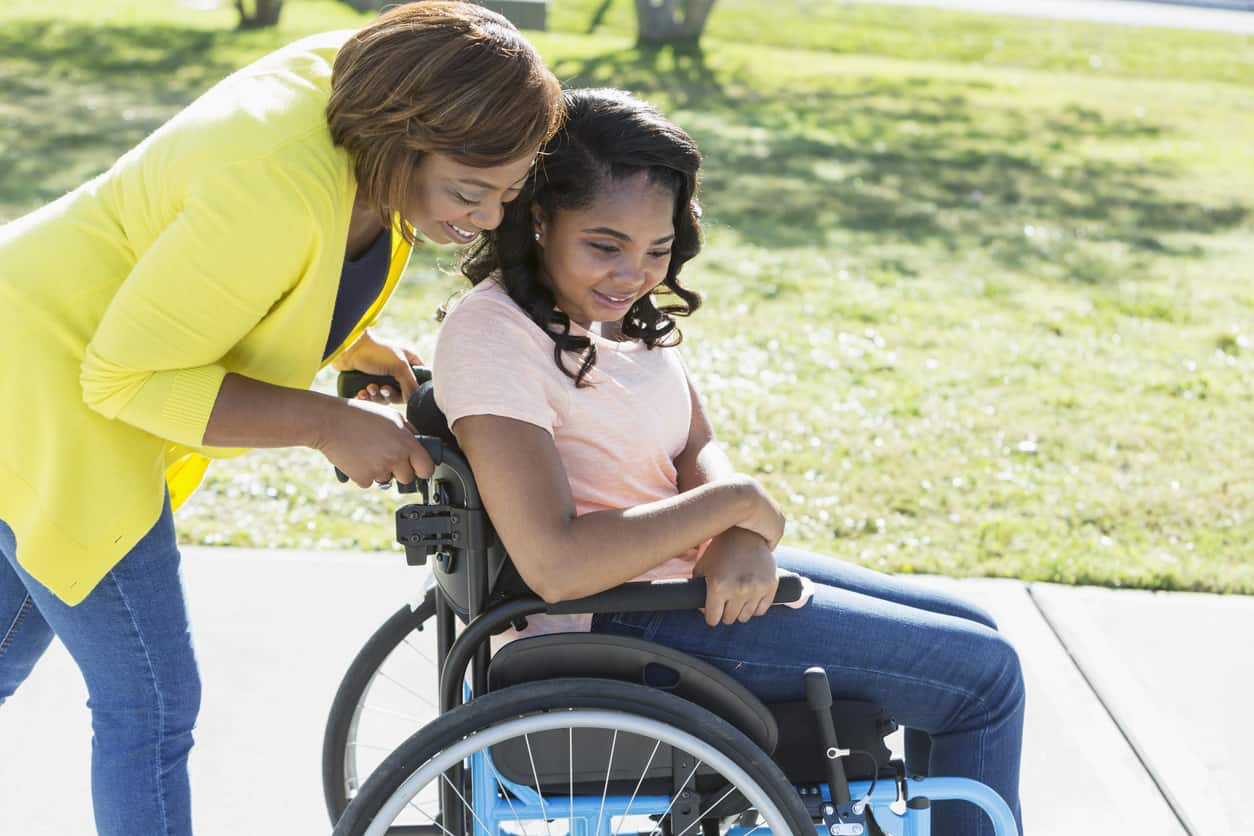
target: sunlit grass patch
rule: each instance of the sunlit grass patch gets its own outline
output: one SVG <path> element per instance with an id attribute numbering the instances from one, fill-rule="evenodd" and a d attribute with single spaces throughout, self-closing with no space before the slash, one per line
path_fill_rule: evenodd
<path id="1" fill-rule="evenodd" d="M 624 85 L 655 102 L 695 135 L 708 158 L 702 192 L 707 248 L 684 277 L 706 295 L 706 306 L 683 325 L 687 359 L 733 460 L 768 483 L 790 514 L 789 541 L 888 571 L 1035 577 L 1063 582 L 1254 592 L 1254 422 L 1254 281 L 1254 90 L 1249 38 L 1094 26 L 844 4 L 719 2 L 702 52 L 635 48 L 630 38 L 630 4 L 613 4 L 593 35 L 585 34 L 598 3 L 557 1 L 551 10 L 556 31 L 533 38 L 567 83 Z M 0 11 L 0 218 L 14 217 L 98 171 L 185 101 L 233 67 L 307 31 L 353 25 L 361 18 L 332 2 L 290 3 L 278 33 L 233 33 L 228 8 L 202 13 L 174 4 L 130 0 L 108 19 L 91 24 L 85 3 L 58 4 L 57 21 L 26 0 Z M 327 548 L 390 548 L 395 494 L 339 486 L 321 457 L 308 451 L 262 451 L 213 467 L 205 487 L 179 517 L 186 542 Z M 431 352 L 434 308 L 461 287 L 454 251 L 429 247 L 418 253 L 380 328 Z"/>

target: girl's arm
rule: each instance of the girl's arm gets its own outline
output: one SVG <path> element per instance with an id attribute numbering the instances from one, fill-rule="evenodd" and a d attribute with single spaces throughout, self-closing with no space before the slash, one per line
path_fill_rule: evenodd
<path id="1" fill-rule="evenodd" d="M 779 578 L 772 551 L 779 537 L 769 541 L 752 531 L 735 526 L 716 535 L 694 568 L 694 575 L 707 578 L 707 598 L 704 613 L 708 625 L 743 622 L 766 612 L 774 598 Z M 714 437 L 713 429 L 696 388 L 688 381 L 691 404 L 690 434 L 685 449 L 675 460 L 680 491 L 693 490 L 711 482 L 736 477 L 735 468 Z M 772 510 L 778 515 L 780 535 L 783 529 L 783 517 L 772 501 Z"/>
<path id="2" fill-rule="evenodd" d="M 683 451 L 674 461 L 678 474 L 678 489 L 683 492 L 715 480 L 734 477 L 738 473 L 716 440 L 702 401 L 695 387 L 689 378 L 688 384 L 691 407 L 690 435 Z"/>
<path id="3" fill-rule="evenodd" d="M 484 504 L 515 565 L 530 588 L 550 603 L 590 595 L 624 583 L 732 527 L 767 528 L 779 512 L 757 483 L 746 477 L 733 475 L 710 480 L 674 497 L 625 509 L 577 515 L 569 481 L 550 433 L 525 421 L 491 415 L 469 415 L 456 421 L 453 429 L 473 469 Z"/>

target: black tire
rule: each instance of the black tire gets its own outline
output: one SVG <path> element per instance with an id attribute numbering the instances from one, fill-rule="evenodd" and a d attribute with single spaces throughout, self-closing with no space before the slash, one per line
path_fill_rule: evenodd
<path id="1" fill-rule="evenodd" d="M 348 668 L 338 688 L 330 710 L 324 734 L 322 765 L 324 797 L 329 817 L 334 826 L 350 802 L 347 771 L 349 739 L 358 707 L 373 677 L 389 656 L 412 633 L 434 625 L 435 593 L 433 589 L 428 591 L 417 607 L 403 606 L 384 622 L 365 643 Z"/>
<path id="2" fill-rule="evenodd" d="M 410 776 L 441 752 L 475 732 L 535 714 L 568 709 L 611 710 L 648 718 L 692 735 L 735 762 L 777 807 L 795 836 L 810 836 L 816 828 L 794 788 L 770 757 L 734 726 L 691 702 L 648 687 L 618 681 L 595 679 L 557 679 L 520 684 L 484 695 L 445 714 L 409 738 L 372 773 L 338 823 L 333 836 L 361 836 Z"/>

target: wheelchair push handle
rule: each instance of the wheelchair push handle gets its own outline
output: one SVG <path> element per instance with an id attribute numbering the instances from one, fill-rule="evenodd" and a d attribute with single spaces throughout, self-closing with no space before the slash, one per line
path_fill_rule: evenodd
<path id="1" fill-rule="evenodd" d="M 698 609 L 706 604 L 706 578 L 694 578 L 689 580 L 678 581 L 629 582 L 601 593 L 583 598 L 549 605 L 546 610 L 549 614 L 591 614 L 615 612 L 664 611 Z M 785 575 L 780 577 L 774 604 L 785 604 L 799 601 L 804 594 L 803 578 L 795 575 Z"/>
<path id="2" fill-rule="evenodd" d="M 354 370 L 341 371 L 337 379 L 337 393 L 339 397 L 352 398 L 372 383 L 380 387 L 389 387 L 398 392 L 402 391 L 399 383 L 394 377 L 387 375 L 376 375 Z M 422 366 L 410 366 L 420 386 L 432 379 L 432 373 L 429 368 Z"/>
<path id="3" fill-rule="evenodd" d="M 363 389 L 372 384 L 382 387 L 390 387 L 399 392 L 402 388 L 394 377 L 386 375 L 375 375 L 355 370 L 348 370 L 339 373 L 337 380 L 337 396 L 344 398 L 353 398 Z M 418 440 L 436 465 L 443 461 L 443 444 L 440 439 L 426 436 L 417 436 Z M 420 386 L 432 380 L 432 372 L 428 367 L 418 366 L 410 366 Z M 399 493 L 416 493 L 418 489 L 417 481 L 398 485 Z M 336 479 L 341 483 L 348 483 L 348 477 L 338 467 L 334 469 Z"/>

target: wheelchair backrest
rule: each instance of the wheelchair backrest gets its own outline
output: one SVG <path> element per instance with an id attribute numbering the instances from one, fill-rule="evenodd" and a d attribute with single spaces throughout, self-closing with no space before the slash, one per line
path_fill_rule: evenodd
<path id="1" fill-rule="evenodd" d="M 404 506 L 396 512 L 398 538 L 412 557 L 417 550 L 432 558 L 432 572 L 448 602 L 463 620 L 471 619 L 485 608 L 490 600 L 529 592 L 518 576 L 483 507 L 472 471 L 435 400 L 433 384 L 429 381 L 420 386 L 407 404 L 407 418 L 420 435 L 440 439 L 442 454 L 427 485 L 425 504 Z M 413 539 L 421 529 L 426 539 Z M 418 526 L 419 515 L 427 526 Z"/>

